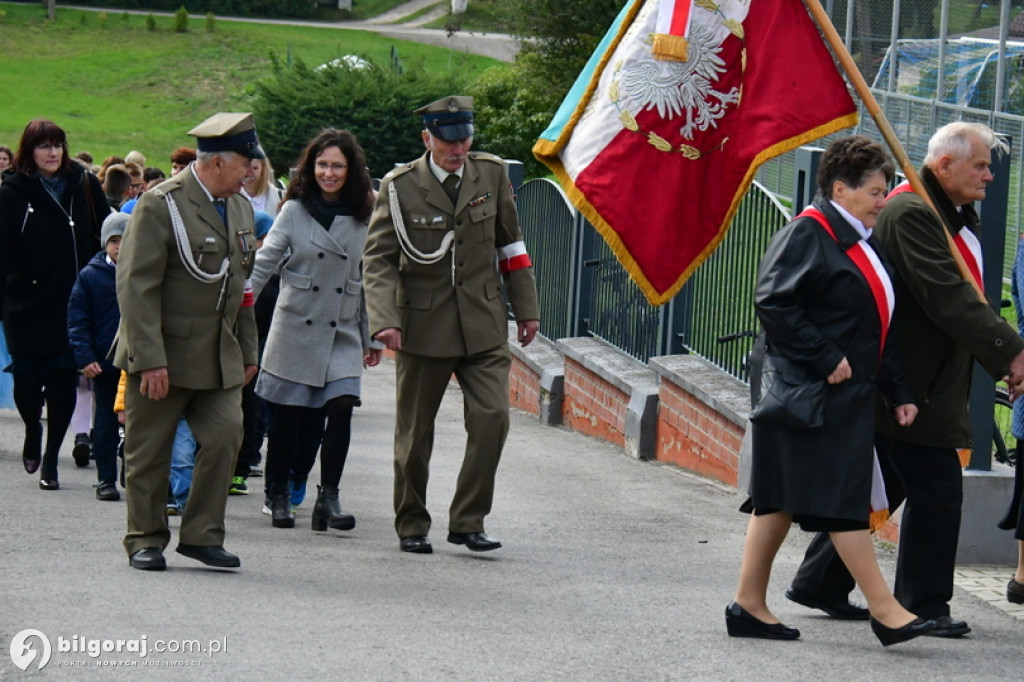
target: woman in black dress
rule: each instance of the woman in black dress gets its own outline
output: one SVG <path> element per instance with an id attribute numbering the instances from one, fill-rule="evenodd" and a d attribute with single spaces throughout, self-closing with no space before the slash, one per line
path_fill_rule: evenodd
<path id="1" fill-rule="evenodd" d="M 760 265 L 755 295 L 756 312 L 766 334 L 768 355 L 786 361 L 810 383 L 825 382 L 823 425 L 817 428 L 798 429 L 767 418 L 752 424 L 753 457 L 750 495 L 742 510 L 751 513 L 736 599 L 725 609 L 729 635 L 778 639 L 797 639 L 799 631 L 781 624 L 765 603 L 772 562 L 794 520 L 806 531 L 828 531 L 839 553 L 868 600 L 873 631 L 885 645 L 917 637 L 935 624 L 918 618 L 898 604 L 880 573 L 869 532 L 874 464 L 873 441 L 877 390 L 884 395 L 900 424 L 909 425 L 918 414 L 902 373 L 893 336 L 887 332 L 894 304 L 893 289 L 881 246 L 870 236 L 895 171 L 882 147 L 866 138 L 857 136 L 839 139 L 823 154 L 816 177 L 819 191 L 812 205 L 774 236 Z"/>

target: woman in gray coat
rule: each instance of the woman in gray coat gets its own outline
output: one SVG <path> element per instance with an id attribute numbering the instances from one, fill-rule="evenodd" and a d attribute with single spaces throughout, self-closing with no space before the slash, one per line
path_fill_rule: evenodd
<path id="1" fill-rule="evenodd" d="M 295 516 L 291 506 L 289 477 L 292 471 L 307 471 L 321 447 L 321 483 L 312 518 L 312 529 L 324 532 L 328 526 L 347 531 L 355 526 L 354 516 L 343 513 L 339 499 L 339 486 L 348 451 L 353 407 L 359 404 L 361 368 L 379 364 L 380 348 L 371 346 L 362 287 L 361 260 L 368 221 L 373 208 L 374 198 L 363 151 L 350 132 L 326 128 L 309 143 L 297 163 L 298 172 L 289 185 L 281 210 L 256 257 L 252 280 L 255 297 L 273 273 L 280 270 L 280 291 L 266 344 L 256 391 L 270 406 L 273 422 L 268 438 L 266 474 L 271 483 L 270 503 L 273 527 L 294 527 Z"/>

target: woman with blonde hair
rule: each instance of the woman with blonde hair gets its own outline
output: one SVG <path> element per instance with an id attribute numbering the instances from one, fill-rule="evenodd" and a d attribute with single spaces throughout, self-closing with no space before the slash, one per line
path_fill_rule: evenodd
<path id="1" fill-rule="evenodd" d="M 255 159 L 252 164 L 255 172 L 244 184 L 245 195 L 249 198 L 254 210 L 264 211 L 273 218 L 276 218 L 284 192 L 274 181 L 274 172 L 269 159 Z"/>

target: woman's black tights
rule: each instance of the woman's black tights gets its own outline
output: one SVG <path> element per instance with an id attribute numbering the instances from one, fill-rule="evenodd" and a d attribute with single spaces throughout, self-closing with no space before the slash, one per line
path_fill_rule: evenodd
<path id="1" fill-rule="evenodd" d="M 326 423 L 321 450 L 321 486 L 325 488 L 339 488 L 350 444 L 351 432 L 351 423 L 354 402 L 352 396 L 340 396 L 328 402 L 326 406 Z"/>
<path id="2" fill-rule="evenodd" d="M 351 431 L 351 423 L 354 401 L 353 396 L 341 396 L 329 401 L 324 407 L 316 408 L 292 406 L 268 403 L 273 413 L 273 427 L 268 435 L 266 473 L 272 484 L 282 492 L 286 489 L 293 473 L 308 473 L 315 461 L 317 449 L 321 451 L 321 486 L 328 488 L 338 488 L 349 450 Z"/>
<path id="3" fill-rule="evenodd" d="M 73 370 L 59 370 L 46 375 L 19 372 L 14 375 L 13 398 L 25 426 L 25 438 L 22 455 L 29 459 L 37 459 L 42 456 L 40 477 L 45 480 L 57 480 L 58 455 L 72 417 L 76 402 L 77 373 Z M 44 401 L 47 409 L 47 434 L 45 452 L 42 452 L 42 430 L 41 419 Z"/>
<path id="4" fill-rule="evenodd" d="M 269 402 L 268 406 L 271 411 L 273 425 L 267 436 L 267 453 L 265 473 L 271 487 L 271 493 L 282 493 L 289 490 L 293 471 L 304 476 L 310 470 L 324 434 L 324 408 L 313 408 L 285 405 Z"/>

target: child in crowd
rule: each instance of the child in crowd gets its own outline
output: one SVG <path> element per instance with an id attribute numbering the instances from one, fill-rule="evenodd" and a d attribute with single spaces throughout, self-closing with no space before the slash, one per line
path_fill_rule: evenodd
<path id="1" fill-rule="evenodd" d="M 100 500 L 115 501 L 121 498 L 116 486 L 117 472 L 118 423 L 113 410 L 119 374 L 107 356 L 121 319 L 116 297 L 115 270 L 122 236 L 128 221 L 128 214 L 112 213 L 103 221 L 101 233 L 102 250 L 80 271 L 71 293 L 68 306 L 68 334 L 75 355 L 76 365 L 83 376 L 92 381 L 96 411 L 94 419 L 92 451 L 97 470 L 96 498 Z"/>

